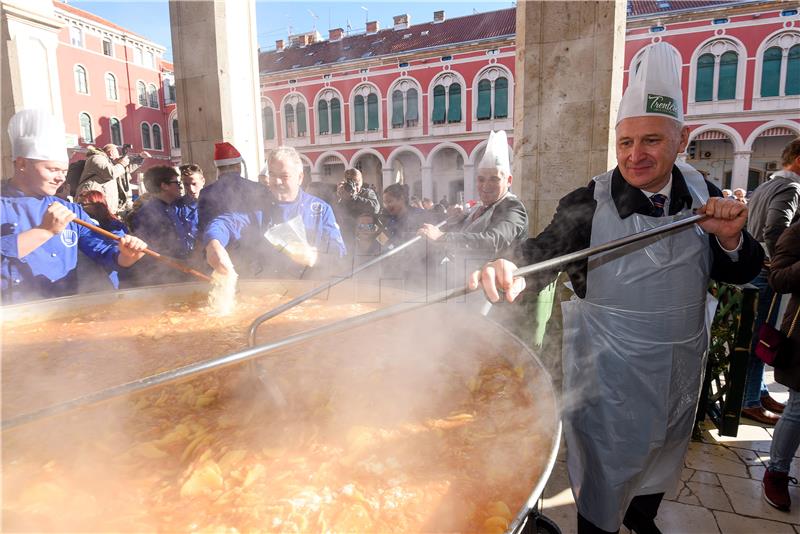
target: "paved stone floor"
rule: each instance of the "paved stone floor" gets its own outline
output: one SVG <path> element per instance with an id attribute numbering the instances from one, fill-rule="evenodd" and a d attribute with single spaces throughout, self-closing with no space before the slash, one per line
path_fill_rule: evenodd
<path id="1" fill-rule="evenodd" d="M 661 530 L 666 534 L 800 534 L 800 487 L 790 485 L 790 492 L 794 505 L 789 513 L 778 511 L 763 501 L 761 481 L 769 456 L 772 429 L 742 418 L 737 438 L 720 436 L 712 424 L 706 423 L 701 442 L 691 442 L 685 460 L 679 487 L 665 498 L 656 521 Z M 567 475 L 563 440 L 562 450 L 544 493 L 544 514 L 558 524 L 564 534 L 576 533 L 576 510 Z M 784 387 L 773 383 L 769 372 L 766 381 L 776 400 L 785 401 L 788 396 Z M 791 475 L 800 479 L 800 456 L 791 466 Z M 628 530 L 623 527 L 621 533 L 628 534 Z"/>

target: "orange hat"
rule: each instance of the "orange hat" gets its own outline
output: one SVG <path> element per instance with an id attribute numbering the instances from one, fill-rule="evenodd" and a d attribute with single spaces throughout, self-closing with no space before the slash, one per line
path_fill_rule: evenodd
<path id="1" fill-rule="evenodd" d="M 237 149 L 229 142 L 222 142 L 220 143 L 215 143 L 214 158 L 214 163 L 216 167 L 231 165 L 238 163 L 243 163 L 243 158 Z"/>

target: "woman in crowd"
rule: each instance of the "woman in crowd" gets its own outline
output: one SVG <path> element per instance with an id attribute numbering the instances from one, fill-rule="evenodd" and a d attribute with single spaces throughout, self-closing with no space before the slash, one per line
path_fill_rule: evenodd
<path id="1" fill-rule="evenodd" d="M 786 344 L 785 360 L 776 364 L 775 380 L 789 388 L 789 399 L 779 421 L 775 427 L 771 446 L 769 463 L 763 479 L 764 495 L 766 501 L 780 510 L 789 511 L 791 502 L 788 489 L 790 465 L 800 443 L 800 326 L 798 316 L 800 312 L 800 221 L 789 227 L 777 241 L 775 252 L 771 260 L 769 282 L 776 293 L 792 294 L 779 329 L 788 337 L 782 342 Z"/>
<path id="2" fill-rule="evenodd" d="M 383 196 L 383 210 L 380 215 L 383 236 L 377 236 L 386 251 L 415 237 L 418 230 L 426 223 L 431 222 L 431 217 L 433 213 L 411 205 L 409 186 L 402 184 L 392 184 L 384 189 Z M 426 250 L 427 242 L 417 244 L 387 261 L 383 271 L 384 277 L 400 279 L 404 280 L 408 289 L 423 288 L 426 280 Z"/>
<path id="3" fill-rule="evenodd" d="M 79 194 L 77 201 L 92 219 L 94 219 L 101 228 L 121 237 L 129 233 L 126 225 L 115 215 L 111 213 L 103 192 L 95 190 L 86 190 Z M 117 270 L 108 271 L 95 263 L 87 260 L 83 255 L 79 255 L 78 266 L 79 291 L 83 293 L 115 289 L 119 289 L 119 274 Z"/>

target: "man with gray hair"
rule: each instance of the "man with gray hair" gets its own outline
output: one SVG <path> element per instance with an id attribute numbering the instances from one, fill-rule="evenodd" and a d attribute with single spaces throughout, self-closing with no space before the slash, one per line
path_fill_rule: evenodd
<path id="1" fill-rule="evenodd" d="M 676 486 L 693 427 L 709 341 L 710 318 L 716 303 L 708 297 L 708 280 L 742 284 L 754 278 L 763 260 L 763 250 L 744 229 L 748 207 L 733 199 L 721 199 L 721 192 L 694 168 L 675 161 L 688 144 L 688 129 L 683 123 L 683 98 L 680 82 L 681 58 L 667 43 L 655 43 L 646 48 L 621 101 L 616 126 L 616 167 L 562 198 L 552 222 L 539 235 L 524 242 L 520 251 L 527 265 L 608 242 L 700 212 L 707 217 L 693 226 L 641 244 L 567 265 L 575 296 L 563 305 L 563 397 L 572 401 L 563 411 L 568 471 L 578 510 L 578 534 L 618 532 L 622 524 L 637 534 L 660 533 L 655 521 L 663 495 Z M 510 302 L 525 288 L 526 280 L 512 276 L 517 266 L 505 260 L 496 260 L 473 273 L 468 284 L 475 289 L 481 284 L 490 300 L 497 301 L 499 287 Z M 548 284 L 557 273 L 532 280 L 533 290 Z"/>
<path id="2" fill-rule="evenodd" d="M 225 274 L 234 271 L 246 277 L 281 277 L 298 278 L 304 275 L 307 268 L 327 261 L 317 262 L 317 254 L 327 258 L 339 258 L 345 255 L 346 249 L 331 206 L 322 200 L 301 190 L 303 175 L 303 164 L 297 151 L 290 147 L 280 147 L 272 151 L 267 162 L 269 194 L 263 196 L 243 208 L 234 208 L 210 221 L 203 234 L 208 263 L 218 272 Z M 292 228 L 295 234 L 300 227 L 304 235 L 296 235 L 297 241 L 285 247 L 274 247 L 264 235 L 279 226 L 282 230 Z"/>

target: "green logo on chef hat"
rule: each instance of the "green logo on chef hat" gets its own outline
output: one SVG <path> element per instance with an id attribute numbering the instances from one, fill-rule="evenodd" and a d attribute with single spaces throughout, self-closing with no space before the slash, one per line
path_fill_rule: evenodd
<path id="1" fill-rule="evenodd" d="M 647 96 L 646 113 L 656 113 L 668 115 L 674 118 L 678 119 L 678 107 L 676 101 L 670 97 L 662 95 L 648 94 Z"/>

